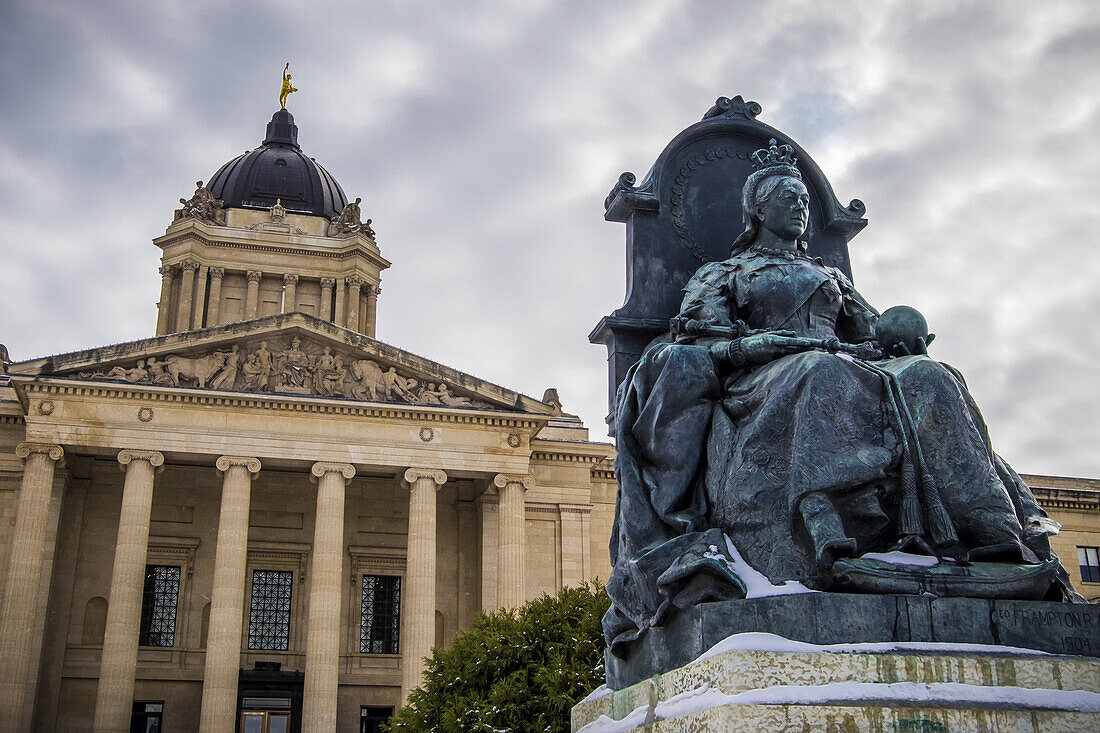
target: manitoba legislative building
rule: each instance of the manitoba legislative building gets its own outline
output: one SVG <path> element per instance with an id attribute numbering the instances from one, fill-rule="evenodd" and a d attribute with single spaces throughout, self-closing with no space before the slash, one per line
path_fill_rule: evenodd
<path id="1" fill-rule="evenodd" d="M 239 731 L 261 732 L 375 730 L 420 682 L 426 656 L 472 623 L 476 614 L 509 607 L 610 573 L 607 548 L 616 498 L 612 446 L 591 440 L 580 419 L 563 411 L 554 389 L 532 398 L 374 339 L 381 273 L 388 267 L 370 225 L 331 174 L 301 150 L 294 118 L 285 108 L 274 113 L 260 146 L 225 163 L 176 210 L 165 233 L 152 242 L 163 251 L 156 333 L 142 340 L 8 364 L 0 378 L 0 666 L 3 731 Z"/>
<path id="2" fill-rule="evenodd" d="M 10 363 L 0 346 L 0 718 L 2 731 L 205 731 L 259 733 L 375 731 L 420 683 L 426 658 L 485 612 L 521 606 L 529 599 L 611 574 L 608 554 L 616 497 L 613 446 L 592 440 L 580 419 L 564 411 L 554 388 L 535 399 L 375 339 L 381 275 L 388 266 L 357 198 L 350 202 L 335 177 L 301 150 L 294 118 L 284 107 L 272 116 L 260 146 L 225 163 L 166 216 L 167 230 L 152 242 L 163 252 L 155 334 L 146 339 Z M 1080 591 L 1091 600 L 1100 599 L 1100 480 L 1024 476 L 1040 502 L 1064 529 L 1052 542 Z"/>

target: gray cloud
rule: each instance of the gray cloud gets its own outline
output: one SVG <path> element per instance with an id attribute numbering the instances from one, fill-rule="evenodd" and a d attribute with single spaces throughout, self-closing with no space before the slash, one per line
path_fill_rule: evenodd
<path id="1" fill-rule="evenodd" d="M 623 228 L 602 220 L 602 199 L 622 169 L 643 173 L 670 138 L 700 117 L 718 95 L 742 94 L 763 104 L 763 120 L 793 135 L 825 169 L 841 199 L 863 198 L 871 224 L 851 246 L 857 286 L 880 308 L 903 301 L 923 309 L 939 336 L 932 353 L 964 371 L 1000 450 L 1021 471 L 1100 476 L 1100 401 L 1096 235 L 1100 222 L 1091 173 L 1100 165 L 1100 95 L 1090 74 L 1100 61 L 1100 20 L 1088 2 L 845 3 L 571 2 L 392 2 L 362 4 L 313 3 L 26 3 L 6 7 L 0 38 L 0 225 L 5 265 L 0 271 L 0 337 L 18 359 L 143 337 L 154 328 L 158 251 L 148 243 L 166 227 L 178 198 L 230 157 L 258 144 L 276 101 L 279 72 L 287 59 L 301 91 L 290 98 L 304 148 L 363 200 L 393 268 L 384 275 L 379 334 L 384 340 L 536 396 L 551 384 L 599 437 L 606 400 L 604 350 L 585 341 L 591 326 L 621 303 L 624 292 Z"/>

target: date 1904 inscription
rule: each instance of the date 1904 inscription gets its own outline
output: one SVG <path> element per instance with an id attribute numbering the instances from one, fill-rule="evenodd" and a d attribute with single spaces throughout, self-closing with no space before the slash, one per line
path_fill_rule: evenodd
<path id="1" fill-rule="evenodd" d="M 1051 610 L 1047 608 L 1038 610 L 1016 607 L 1011 608 L 995 607 L 991 613 L 991 620 L 1001 644 L 1034 647 L 1034 643 L 1027 643 L 1036 637 L 1044 637 L 1054 643 L 1054 647 L 1066 654 L 1093 656 L 1100 654 L 1100 610 L 1087 607 L 1071 606 L 1064 609 Z"/>

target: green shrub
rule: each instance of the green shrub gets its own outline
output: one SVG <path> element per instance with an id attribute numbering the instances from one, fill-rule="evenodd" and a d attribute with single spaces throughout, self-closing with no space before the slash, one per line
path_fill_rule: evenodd
<path id="1" fill-rule="evenodd" d="M 412 693 L 406 706 L 392 719 L 389 729 L 393 733 L 450 732 L 569 731 L 571 707 L 604 682 L 604 643 L 600 621 L 610 602 L 600 581 L 564 590 L 553 597 L 544 595 L 521 608 L 479 616 L 472 627 L 458 635 L 448 647 L 435 649 L 427 664 L 423 686 Z"/>

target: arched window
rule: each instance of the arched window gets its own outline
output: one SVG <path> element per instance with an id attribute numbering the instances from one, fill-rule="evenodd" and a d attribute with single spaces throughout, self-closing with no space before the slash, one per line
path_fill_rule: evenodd
<path id="1" fill-rule="evenodd" d="M 90 599 L 85 606 L 81 643 L 87 645 L 102 645 L 104 637 L 108 603 L 105 598 L 96 596 Z"/>

